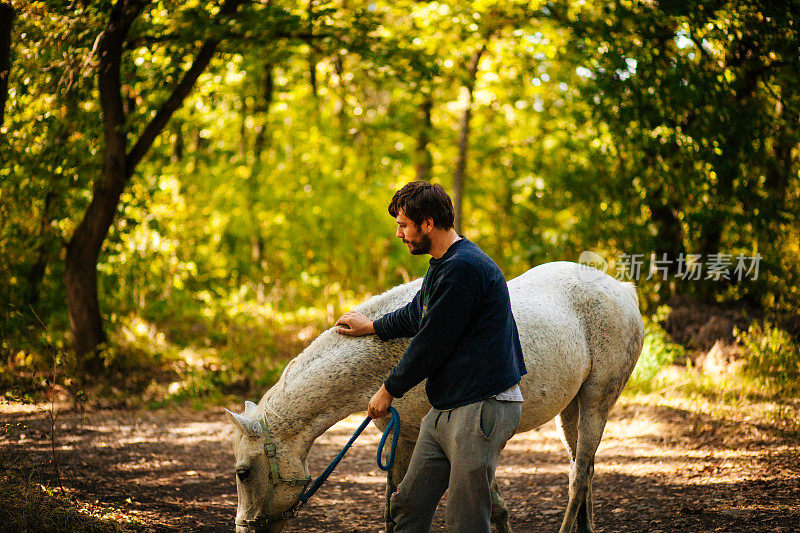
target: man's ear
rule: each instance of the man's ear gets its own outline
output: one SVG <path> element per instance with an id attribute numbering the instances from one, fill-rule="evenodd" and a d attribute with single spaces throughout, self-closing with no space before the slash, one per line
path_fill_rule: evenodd
<path id="1" fill-rule="evenodd" d="M 428 234 L 432 231 L 434 227 L 434 223 L 432 218 L 427 218 L 422 221 L 420 227 L 423 233 Z"/>

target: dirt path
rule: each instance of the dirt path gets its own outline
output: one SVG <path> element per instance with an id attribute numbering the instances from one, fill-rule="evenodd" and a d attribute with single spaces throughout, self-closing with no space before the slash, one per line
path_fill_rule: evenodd
<path id="1" fill-rule="evenodd" d="M 759 420 L 722 418 L 631 399 L 616 407 L 597 456 L 594 486 L 596 523 L 599 531 L 662 532 L 673 531 L 800 532 L 800 436 L 779 431 Z M 90 512 L 99 507 L 114 509 L 112 517 L 146 524 L 146 531 L 231 531 L 236 502 L 228 424 L 218 409 L 207 411 L 108 411 L 60 414 L 57 427 L 62 480 L 70 498 Z M 566 502 L 568 462 L 553 423 L 510 440 L 497 471 L 517 532 L 556 531 Z M 331 478 L 285 531 L 314 532 L 381 531 L 384 475 L 375 465 L 374 456 L 379 433 L 372 427 L 365 432 Z M 14 424 L 0 439 L 0 467 L 17 469 L 45 484 L 51 484 L 49 442 L 44 434 L 50 427 L 42 411 L 4 406 L 1 422 Z M 353 416 L 330 429 L 313 447 L 310 457 L 311 474 L 318 474 L 346 441 L 361 419 Z M 441 505 L 433 530 L 445 531 Z"/>

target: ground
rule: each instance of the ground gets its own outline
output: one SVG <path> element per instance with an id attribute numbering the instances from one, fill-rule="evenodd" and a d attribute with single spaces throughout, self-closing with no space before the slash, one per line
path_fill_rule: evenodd
<path id="1" fill-rule="evenodd" d="M 608 532 L 672 531 L 779 532 L 800 531 L 800 434 L 795 426 L 787 430 L 785 409 L 797 409 L 797 402 L 775 412 L 773 404 L 721 405 L 674 396 L 668 392 L 623 398 L 614 409 L 597 456 L 594 489 L 597 530 Z M 236 502 L 229 424 L 220 408 L 199 411 L 176 409 L 155 411 L 123 411 L 59 412 L 55 425 L 60 478 L 67 497 L 88 514 L 101 515 L 140 531 L 231 531 Z M 507 446 L 497 471 L 516 532 L 557 531 L 566 501 L 568 461 L 552 421 L 541 428 L 514 437 Z M 374 463 L 379 432 L 372 426 L 359 439 L 334 474 L 285 530 L 293 532 L 381 531 L 384 475 Z M 0 414 L 7 431 L 0 438 L 0 469 L 11 470 L 51 488 L 59 486 L 53 477 L 49 419 L 45 407 L 4 405 Z M 319 474 L 362 420 L 355 415 L 334 426 L 315 443 L 309 459 L 312 475 Z M 440 505 L 433 530 L 444 531 L 443 509 Z"/>

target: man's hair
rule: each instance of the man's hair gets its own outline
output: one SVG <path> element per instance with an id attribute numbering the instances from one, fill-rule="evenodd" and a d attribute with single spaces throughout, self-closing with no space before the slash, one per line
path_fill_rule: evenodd
<path id="1" fill-rule="evenodd" d="M 394 194 L 388 209 L 390 215 L 396 218 L 400 210 L 418 227 L 423 221 L 429 218 L 433 220 L 434 226 L 444 229 L 451 229 L 454 224 L 454 210 L 452 200 L 440 184 L 433 184 L 423 181 L 415 181 L 407 184 Z"/>

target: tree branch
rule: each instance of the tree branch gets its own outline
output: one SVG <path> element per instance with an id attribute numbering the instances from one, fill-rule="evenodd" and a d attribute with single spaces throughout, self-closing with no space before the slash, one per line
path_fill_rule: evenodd
<path id="1" fill-rule="evenodd" d="M 236 32 L 231 31 L 227 35 L 224 40 L 235 42 L 243 41 L 249 44 L 260 43 L 271 43 L 277 40 L 300 40 L 309 43 L 329 38 L 336 38 L 337 34 L 329 33 L 287 32 L 283 31 L 260 35 L 256 40 L 251 36 Z M 126 51 L 157 44 L 167 43 L 178 40 L 182 37 L 178 34 L 168 33 L 168 34 L 145 36 L 126 42 L 125 47 Z"/>
<path id="2" fill-rule="evenodd" d="M 124 127 L 125 123 L 125 114 L 122 100 L 120 75 L 124 42 L 132 24 L 149 0 L 130 1 L 126 0 L 117 0 L 111 11 L 108 24 L 97 42 L 99 59 L 98 84 L 103 119 L 106 147 L 104 151 L 104 175 L 108 176 L 110 169 L 124 170 L 126 142 Z M 95 184 L 96 193 L 110 186 L 116 187 L 124 184 L 110 184 L 105 180 L 98 180 Z"/>
<path id="3" fill-rule="evenodd" d="M 200 75 L 209 64 L 221 41 L 215 37 L 209 37 L 201 46 L 192 64 L 168 98 L 161 106 L 154 117 L 141 133 L 137 141 L 126 158 L 126 176 L 130 177 L 139 163 L 151 146 L 154 141 L 164 128 L 175 111 L 180 108 L 183 102 L 193 88 Z M 219 15 L 223 16 L 232 15 L 245 0 L 226 0 L 220 10 Z"/>
<path id="4" fill-rule="evenodd" d="M 179 38 L 179 34 L 173 33 L 165 33 L 160 35 L 143 35 L 137 38 L 126 41 L 124 48 L 126 50 L 133 50 L 155 44 L 158 44 L 175 40 Z"/>

